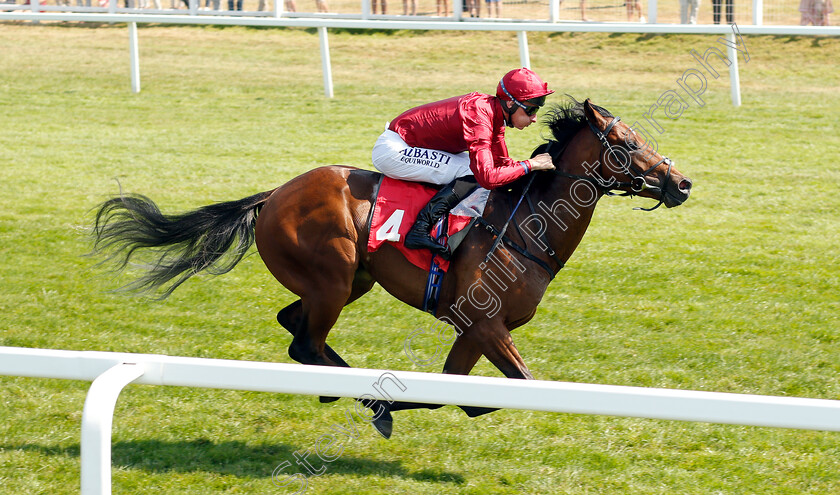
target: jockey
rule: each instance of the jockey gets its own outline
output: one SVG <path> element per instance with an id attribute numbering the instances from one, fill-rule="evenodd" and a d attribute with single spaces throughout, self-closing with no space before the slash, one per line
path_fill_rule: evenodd
<path id="1" fill-rule="evenodd" d="M 508 184 L 533 171 L 555 169 L 549 154 L 540 154 L 528 160 L 516 161 L 509 157 L 504 137 L 505 126 L 523 129 L 536 121 L 536 113 L 543 104 L 547 95 L 553 93 L 535 72 L 525 68 L 508 71 L 498 84 L 495 96 L 475 92 L 427 104 L 408 110 L 397 117 L 380 136 L 373 148 L 372 159 L 374 167 L 388 177 L 405 180 L 445 185 L 420 212 L 410 232 L 406 235 L 405 246 L 414 249 L 426 248 L 448 260 L 450 254 L 448 248 L 437 243 L 430 235 L 431 227 L 444 215 L 475 189 L 477 184 L 486 189 L 492 189 Z"/>

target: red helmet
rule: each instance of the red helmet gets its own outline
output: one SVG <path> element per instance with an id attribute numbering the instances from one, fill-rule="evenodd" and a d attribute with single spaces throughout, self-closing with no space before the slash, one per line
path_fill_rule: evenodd
<path id="1" fill-rule="evenodd" d="M 549 90 L 546 83 L 542 81 L 538 75 L 529 69 L 525 68 L 513 70 L 504 75 L 497 87 L 496 96 L 505 101 L 515 100 L 521 102 L 537 98 L 544 97 L 554 92 L 553 90 Z"/>

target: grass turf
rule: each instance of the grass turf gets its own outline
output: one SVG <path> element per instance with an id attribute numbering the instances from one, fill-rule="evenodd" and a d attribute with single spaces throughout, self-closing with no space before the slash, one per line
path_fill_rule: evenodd
<path id="1" fill-rule="evenodd" d="M 0 345 L 133 352 L 285 362 L 289 336 L 274 323 L 274 312 L 295 299 L 275 283 L 255 255 L 222 278 L 197 277 L 163 303 L 108 293 L 127 278 L 112 279 L 83 255 L 90 246 L 80 227 L 89 224 L 91 207 L 122 188 L 151 196 L 170 212 L 266 190 L 320 164 L 340 163 L 369 168 L 369 150 L 386 121 L 410 106 L 473 90 L 492 92 L 499 76 L 519 62 L 513 33 L 330 32 L 336 99 L 323 98 L 315 32 L 311 30 L 177 27 L 140 28 L 142 93 L 129 93 L 127 35 L 124 26 L 0 24 L 0 105 L 4 109 L 0 139 L 0 255 Z M 665 132 L 657 137 L 659 148 L 696 181 L 693 196 L 682 208 L 646 213 L 631 210 L 644 200 L 603 199 L 580 249 L 550 287 L 534 320 L 513 335 L 532 372 L 540 379 L 838 399 L 840 289 L 836 184 L 840 178 L 836 70 L 840 41 L 834 38 L 746 37 L 750 62 L 741 61 L 743 107 L 732 108 L 726 74 L 709 80 L 703 106 L 692 103 L 676 121 L 657 114 Z M 385 442 L 368 427 L 343 442 L 341 456 L 308 481 L 308 493 L 821 493 L 840 488 L 840 436 L 832 433 L 505 410 L 473 420 L 449 408 L 396 413 L 394 438 Z M 314 448 L 318 438 L 345 422 L 349 400 L 322 406 L 312 397 L 132 385 L 121 394 L 114 421 L 114 493 L 292 493 L 295 489 L 272 485 L 272 471 L 285 460 L 293 463 L 284 473 L 301 472 L 292 453 Z M 699 67 L 689 53 L 717 45 L 716 37 L 577 34 L 530 34 L 532 66 L 559 92 L 590 98 L 630 122 L 640 119 L 687 69 Z M 79 424 L 87 382 L 0 377 L 0 493 L 76 493 L 79 480 Z M 404 338 L 431 323 L 430 317 L 399 304 L 378 288 L 346 310 L 330 337 L 330 343 L 354 366 L 417 370 L 401 351 Z M 513 157 L 524 157 L 538 143 L 540 131 L 533 127 L 507 136 Z M 473 373 L 499 376 L 484 359 Z"/>

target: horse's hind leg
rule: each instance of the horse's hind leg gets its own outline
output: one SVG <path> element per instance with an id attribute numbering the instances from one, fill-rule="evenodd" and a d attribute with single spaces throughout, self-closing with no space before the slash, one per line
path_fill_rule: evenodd
<path id="1" fill-rule="evenodd" d="M 283 309 L 277 314 L 278 323 L 291 333 L 294 338 L 302 330 L 306 330 L 308 326 L 308 320 L 304 312 L 302 300 L 298 300 Z M 349 304 L 368 292 L 374 286 L 374 281 L 366 271 L 360 269 L 357 270 L 352 283 L 351 293 L 344 305 Z M 343 367 L 350 367 L 350 365 L 325 342 L 324 345 L 324 352 L 327 357 L 337 365 Z M 321 396 L 319 400 L 323 403 L 332 402 L 340 398 L 334 397 Z"/>
<path id="2" fill-rule="evenodd" d="M 313 327 L 309 311 L 305 311 L 303 299 L 300 299 L 282 309 L 277 315 L 277 322 L 291 333 L 294 338 L 301 336 L 301 332 L 310 333 Z M 351 303 L 369 291 L 375 283 L 371 276 L 363 269 L 358 269 L 355 273 L 351 283 L 349 296 L 345 298 L 338 312 L 345 306 Z M 337 365 L 343 367 L 351 367 L 324 341 L 324 354 Z M 322 364 L 306 360 L 292 358 L 303 364 Z M 337 315 L 328 326 L 327 333 L 337 319 Z M 319 308 L 324 307 L 319 304 Z"/>
<path id="3" fill-rule="evenodd" d="M 294 337 L 305 324 L 305 319 L 303 313 L 302 300 L 298 300 L 283 309 L 277 314 L 277 321 L 282 326 Z M 324 351 L 328 358 L 342 367 L 350 367 L 326 342 L 324 346 Z M 320 403 L 327 403 L 336 401 L 340 397 L 324 396 L 319 396 Z"/>
<path id="4" fill-rule="evenodd" d="M 298 300 L 283 309 L 277 314 L 277 321 L 282 326 L 294 337 L 305 323 L 302 307 L 302 301 Z M 326 342 L 324 350 L 328 358 L 343 367 L 350 367 Z"/>
<path id="5" fill-rule="evenodd" d="M 327 293 L 317 294 L 310 299 L 302 299 L 302 308 L 303 316 L 302 323 L 292 340 L 288 351 L 291 358 L 303 364 L 335 366 L 340 366 L 340 363 L 334 361 L 325 354 L 325 342 L 327 334 L 338 319 L 343 304 L 339 303 L 334 297 Z"/>
<path id="6" fill-rule="evenodd" d="M 337 299 L 331 296 L 335 291 L 322 291 L 319 297 L 312 297 L 320 293 L 310 290 L 301 299 L 282 309 L 277 316 L 277 321 L 293 335 L 293 342 L 289 349 L 289 357 L 303 364 L 312 364 L 351 367 L 337 353 L 325 343 L 326 336 L 334 324 L 343 308 L 369 291 L 375 283 L 372 277 L 363 269 L 357 269 L 350 285 L 349 295 Z M 386 403 L 379 401 L 371 401 L 364 405 L 374 411 L 376 415 L 371 424 L 386 439 L 391 436 L 393 424 L 392 417 Z M 323 344 L 323 355 L 328 361 L 323 359 L 318 360 L 312 349 L 317 347 L 319 341 Z M 338 397 L 320 396 L 321 403 L 336 401 Z M 343 285 L 331 285 L 334 289 Z M 338 299 L 341 304 L 335 304 Z M 318 340 L 320 335 L 323 340 Z"/>

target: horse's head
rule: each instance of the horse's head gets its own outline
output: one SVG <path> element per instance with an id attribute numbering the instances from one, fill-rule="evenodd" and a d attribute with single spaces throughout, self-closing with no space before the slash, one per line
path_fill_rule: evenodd
<path id="1" fill-rule="evenodd" d="M 566 169 L 565 175 L 578 174 L 597 184 L 605 191 L 621 190 L 627 195 L 638 195 L 660 201 L 654 208 L 664 203 L 667 207 L 677 206 L 688 200 L 693 182 L 676 169 L 672 161 L 658 153 L 654 144 L 649 143 L 630 127 L 604 109 L 592 104 L 588 98 L 582 103 L 575 101 L 573 105 L 556 107 L 548 114 L 547 125 L 553 134 L 557 144 L 550 142 L 537 149 L 551 153 L 560 175 Z M 573 133 L 580 136 L 579 146 L 573 146 Z"/>

